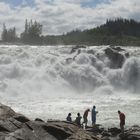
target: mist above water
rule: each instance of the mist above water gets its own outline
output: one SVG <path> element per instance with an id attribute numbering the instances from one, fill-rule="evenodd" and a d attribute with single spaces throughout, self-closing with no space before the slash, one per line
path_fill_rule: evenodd
<path id="1" fill-rule="evenodd" d="M 139 104 L 140 98 L 140 49 L 136 47 L 125 47 L 126 51 L 130 54 L 130 58 L 125 58 L 122 68 L 111 68 L 112 61 L 107 56 L 104 50 L 109 46 L 97 46 L 82 48 L 78 52 L 78 48 L 75 52 L 71 53 L 72 46 L 0 46 L 0 90 L 1 102 L 8 104 L 17 111 L 26 115 L 31 118 L 39 117 L 46 120 L 49 119 L 65 119 L 68 112 L 72 112 L 74 119 L 77 112 L 83 113 L 86 108 L 91 108 L 95 104 L 99 111 L 98 122 L 110 126 L 118 123 L 117 109 L 120 109 L 126 113 L 128 120 L 127 126 L 140 122 L 139 118 L 140 114 Z M 124 50 L 121 54 L 124 55 Z"/>

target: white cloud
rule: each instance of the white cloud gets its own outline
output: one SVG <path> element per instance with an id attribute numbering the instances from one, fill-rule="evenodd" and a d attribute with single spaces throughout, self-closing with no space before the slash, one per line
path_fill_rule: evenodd
<path id="1" fill-rule="evenodd" d="M 140 20 L 140 1 L 138 0 L 107 0 L 110 2 L 106 3 L 101 3 L 94 7 L 86 6 L 85 8 L 83 5 L 85 2 L 85 0 L 34 0 L 35 2 L 35 6 L 33 7 L 22 5 L 14 8 L 10 7 L 10 5 L 3 2 L 0 2 L 0 24 L 4 23 L 5 22 L 8 27 L 15 26 L 17 27 L 18 31 L 18 32 L 22 32 L 24 29 L 24 23 L 25 19 L 34 19 L 42 23 L 43 25 L 44 33 L 47 34 L 60 34 L 71 30 L 76 28 L 81 29 L 91 28 L 101 24 L 104 23 L 107 18 L 113 18 L 120 17 L 129 18 L 133 18 L 137 20 Z M 91 0 L 87 0 L 86 2 L 91 2 Z M 24 0 L 24 3 L 26 3 L 26 0 Z"/>

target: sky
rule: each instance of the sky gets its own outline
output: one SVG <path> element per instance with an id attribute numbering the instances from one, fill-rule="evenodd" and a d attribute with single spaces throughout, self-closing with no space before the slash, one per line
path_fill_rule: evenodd
<path id="1" fill-rule="evenodd" d="M 31 20 L 29 19 L 31 19 L 35 20 L 39 22 L 43 25 L 43 34 L 47 35 L 58 34 L 62 34 L 68 32 L 72 30 L 81 29 L 81 30 L 93 28 L 100 25 L 105 23 L 107 18 L 108 19 L 112 19 L 120 17 L 124 18 L 133 19 L 140 21 L 140 0 L 0 0 L 0 32 L 1 32 L 3 25 L 4 22 L 8 28 L 15 26 L 17 30 L 18 34 L 19 34 L 24 31 L 24 27 L 25 19 Z"/>

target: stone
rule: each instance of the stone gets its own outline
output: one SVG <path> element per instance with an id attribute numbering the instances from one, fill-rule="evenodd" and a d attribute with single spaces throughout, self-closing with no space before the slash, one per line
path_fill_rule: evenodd
<path id="1" fill-rule="evenodd" d="M 79 127 L 75 125 L 71 124 L 68 123 L 63 121 L 64 122 L 56 121 L 51 122 L 53 121 L 51 121 L 47 123 L 47 126 L 44 126 L 44 129 L 52 135 L 54 136 L 59 140 L 63 140 L 69 137 L 79 129 Z"/>
<path id="2" fill-rule="evenodd" d="M 129 129 L 125 131 L 124 135 L 120 134 L 120 129 L 114 127 L 107 130 L 106 130 L 99 125 L 93 126 L 95 127 L 86 127 L 85 131 L 82 127 L 77 126 L 74 122 L 60 121 L 52 120 L 45 122 L 42 119 L 36 118 L 35 121 L 29 119 L 23 115 L 22 114 L 18 114 L 15 112 L 9 107 L 5 106 L 1 104 L 1 108 L 0 125 L 0 140 L 140 140 L 140 127 L 138 126 L 134 126 Z"/>
<path id="3" fill-rule="evenodd" d="M 114 136 L 115 136 L 121 133 L 121 130 L 119 128 L 113 127 L 115 128 L 109 128 L 108 131 L 109 132 Z"/>
<path id="4" fill-rule="evenodd" d="M 93 135 L 89 134 L 85 131 L 82 129 L 78 129 L 78 131 L 68 138 L 66 139 L 69 140 L 99 140 L 101 139 Z"/>
<path id="5" fill-rule="evenodd" d="M 44 126 L 44 129 L 48 130 L 46 131 L 48 132 L 52 135 L 54 136 L 59 140 L 66 140 L 64 139 L 69 140 L 100 140 L 99 138 L 95 136 L 88 133 L 86 133 L 88 132 L 84 130 L 78 126 L 74 123 L 70 123 L 65 121 L 49 121 L 48 123 L 47 121 L 47 126 Z"/>
<path id="6" fill-rule="evenodd" d="M 9 107 L 2 104 L 0 104 L 0 118 L 3 118 L 1 117 L 6 118 L 12 117 L 16 114 L 14 110 L 13 110 Z"/>
<path id="7" fill-rule="evenodd" d="M 36 118 L 35 121 L 44 122 L 42 119 L 38 118 Z"/>
<path id="8" fill-rule="evenodd" d="M 0 122 L 0 132 L 12 132 L 18 129 L 19 128 L 10 121 L 6 119 L 1 119 Z"/>
<path id="9" fill-rule="evenodd" d="M 125 60 L 125 56 L 117 51 L 112 49 L 112 48 L 109 47 L 105 49 L 105 51 L 104 49 L 105 53 L 109 59 L 110 61 L 110 68 L 121 68 Z"/>
<path id="10" fill-rule="evenodd" d="M 70 54 L 71 53 L 77 52 L 75 51 L 81 48 L 86 48 L 86 46 L 82 45 L 79 45 L 72 47 Z"/>
<path id="11" fill-rule="evenodd" d="M 120 138 L 123 140 L 140 140 L 140 127 L 138 126 L 134 126 L 129 129 L 127 130 L 126 131 L 124 134 L 125 135 Z"/>
<path id="12" fill-rule="evenodd" d="M 118 47 L 111 46 L 112 49 L 118 51 L 118 52 L 122 51 L 126 51 L 125 50 L 118 46 Z"/>
<path id="13" fill-rule="evenodd" d="M 15 115 L 14 118 L 15 119 L 20 122 L 24 123 L 30 121 L 28 118 L 23 115 Z"/>

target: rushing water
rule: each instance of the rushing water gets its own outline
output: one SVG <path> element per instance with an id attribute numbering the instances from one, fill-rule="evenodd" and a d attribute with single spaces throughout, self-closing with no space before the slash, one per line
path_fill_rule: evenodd
<path id="1" fill-rule="evenodd" d="M 140 53 L 140 48 L 136 47 L 125 47 L 126 51 L 130 53 L 130 57 L 126 59 L 121 69 L 110 69 L 110 61 L 104 52 L 104 49 L 109 46 L 93 46 L 81 49 L 80 53 L 77 51 L 70 53 L 73 46 L 5 46 L 0 45 L 0 101 L 5 104 L 10 105 L 14 110 L 27 116 L 33 119 L 37 117 L 41 118 L 45 120 L 50 119 L 60 119 L 64 120 L 70 111 L 74 120 L 78 111 L 79 111 L 82 115 L 85 109 L 90 108 L 94 105 L 96 105 L 98 111 L 97 122 L 106 126 L 118 126 L 119 122 L 117 111 L 120 110 L 126 114 L 126 125 L 128 126 L 136 124 L 140 124 Z M 90 119 L 90 113 L 89 116 L 89 124 L 91 124 Z"/>

